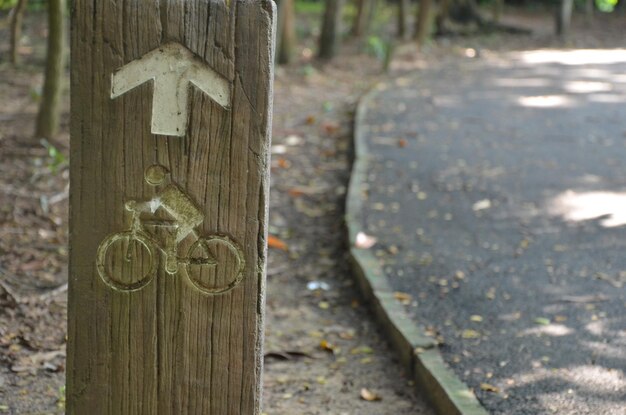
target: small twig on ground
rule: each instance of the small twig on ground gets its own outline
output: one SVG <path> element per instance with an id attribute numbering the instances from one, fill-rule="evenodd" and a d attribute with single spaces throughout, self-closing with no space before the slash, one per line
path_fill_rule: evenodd
<path id="1" fill-rule="evenodd" d="M 582 295 L 578 296 L 565 296 L 560 299 L 561 302 L 578 303 L 585 303 L 602 302 L 607 301 L 610 299 L 603 295 Z"/>
<path id="2" fill-rule="evenodd" d="M 15 307 L 22 302 L 18 295 L 16 294 L 10 286 L 6 284 L 4 280 L 6 275 L 6 271 L 0 266 L 0 295 L 5 294 L 8 299 L 9 303 L 10 301 L 10 306 Z"/>
<path id="3" fill-rule="evenodd" d="M 63 191 L 59 193 L 53 195 L 48 198 L 48 205 L 53 205 L 62 201 L 68 198 L 69 196 L 69 184 L 67 184 Z"/>
<path id="4" fill-rule="evenodd" d="M 68 283 L 65 283 L 47 292 L 40 295 L 39 299 L 43 302 L 47 301 L 68 290 Z"/>

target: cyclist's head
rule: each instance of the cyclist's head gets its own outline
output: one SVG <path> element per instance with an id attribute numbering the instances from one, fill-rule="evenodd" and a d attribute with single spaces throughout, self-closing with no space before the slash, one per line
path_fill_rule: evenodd
<path id="1" fill-rule="evenodd" d="M 152 165 L 146 169 L 145 174 L 145 179 L 147 183 L 153 186 L 157 186 L 163 183 L 169 172 L 165 166 L 159 165 Z"/>

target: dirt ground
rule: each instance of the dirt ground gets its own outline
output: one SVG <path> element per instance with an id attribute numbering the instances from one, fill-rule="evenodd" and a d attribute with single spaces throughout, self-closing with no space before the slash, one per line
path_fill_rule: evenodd
<path id="1" fill-rule="evenodd" d="M 352 116 L 358 97 L 382 76 L 380 61 L 357 54 L 349 46 L 343 56 L 327 66 L 313 62 L 310 43 L 305 43 L 295 64 L 276 71 L 270 224 L 270 233 L 285 244 L 275 243 L 269 256 L 264 388 L 264 412 L 269 415 L 292 414 L 403 414 L 430 413 L 397 363 L 356 291 L 346 262 L 343 206 L 350 165 Z M 0 28 L 0 171 L 0 414 L 61 414 L 64 409 L 64 373 L 67 279 L 68 113 L 64 111 L 61 134 L 48 142 L 33 137 L 34 121 L 41 87 L 45 32 L 42 15 L 32 15 L 27 22 L 26 35 L 20 51 L 25 62 L 15 69 L 6 63 L 6 29 Z M 464 53 L 466 47 L 512 47 L 499 37 L 484 37 L 479 41 L 442 40 L 430 45 L 419 60 L 410 53 L 398 62 L 397 69 L 415 68 L 451 53 Z M 568 41 L 576 47 L 576 38 Z"/>

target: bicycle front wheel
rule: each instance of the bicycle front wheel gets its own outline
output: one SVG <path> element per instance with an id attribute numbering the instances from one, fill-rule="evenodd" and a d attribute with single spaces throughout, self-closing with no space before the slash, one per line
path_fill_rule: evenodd
<path id="1" fill-rule="evenodd" d="M 226 236 L 212 235 L 196 241 L 189 249 L 188 256 L 184 261 L 188 278 L 195 288 L 205 294 L 218 294 L 226 292 L 232 289 L 242 281 L 245 264 L 244 255 L 240 247 Z"/>

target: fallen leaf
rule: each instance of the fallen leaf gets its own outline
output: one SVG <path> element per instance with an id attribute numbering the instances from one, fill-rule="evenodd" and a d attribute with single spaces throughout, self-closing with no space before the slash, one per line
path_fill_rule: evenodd
<path id="1" fill-rule="evenodd" d="M 549 325 L 550 323 L 550 319 L 543 317 L 539 317 L 535 319 L 534 322 L 539 325 Z"/>
<path id="2" fill-rule="evenodd" d="M 339 333 L 339 337 L 342 339 L 347 340 L 353 340 L 355 336 L 355 332 L 353 330 L 349 330 L 349 331 Z"/>
<path id="3" fill-rule="evenodd" d="M 375 237 L 368 235 L 363 232 L 359 232 L 356 236 L 355 245 L 356 248 L 363 249 L 368 249 L 372 247 L 377 243 L 377 239 Z"/>
<path id="4" fill-rule="evenodd" d="M 307 283 L 307 288 L 309 291 L 313 291 L 320 290 L 326 291 L 330 290 L 330 286 L 328 283 L 321 281 L 311 281 Z"/>
<path id="5" fill-rule="evenodd" d="M 407 146 L 408 142 L 406 139 L 402 138 L 398 141 L 398 146 L 401 148 L 403 148 Z"/>
<path id="6" fill-rule="evenodd" d="M 308 115 L 306 119 L 306 124 L 311 125 L 315 123 L 316 121 L 316 117 L 312 115 Z"/>
<path id="7" fill-rule="evenodd" d="M 288 250 L 288 247 L 286 243 L 277 237 L 269 234 L 268 239 L 268 245 L 269 247 L 286 251 Z"/>
<path id="8" fill-rule="evenodd" d="M 320 343 L 320 348 L 325 351 L 332 353 L 334 353 L 335 349 L 335 346 L 326 340 L 321 340 Z"/>
<path id="9" fill-rule="evenodd" d="M 473 339 L 480 338 L 480 333 L 474 330 L 470 329 L 467 329 L 462 332 L 462 338 L 467 339 Z"/>
<path id="10" fill-rule="evenodd" d="M 284 168 L 286 169 L 290 167 L 291 166 L 291 162 L 284 158 L 279 158 L 277 161 L 277 163 L 280 168 Z"/>
<path id="11" fill-rule="evenodd" d="M 481 383 L 480 385 L 480 389 L 486 391 L 490 392 L 499 393 L 500 391 L 501 390 L 497 387 L 487 383 Z"/>
<path id="12" fill-rule="evenodd" d="M 352 355 L 363 354 L 371 354 L 374 352 L 372 348 L 368 346 L 358 346 L 360 347 L 353 348 L 350 352 Z"/>
<path id="13" fill-rule="evenodd" d="M 320 303 L 319 301 L 318 307 L 325 310 L 329 308 L 330 306 L 330 304 L 329 303 L 325 301 L 321 301 Z"/>
<path id="14" fill-rule="evenodd" d="M 331 134 L 336 133 L 339 129 L 340 128 L 339 124 L 331 122 L 324 122 L 322 125 L 322 127 L 325 133 L 327 134 Z"/>
<path id="15" fill-rule="evenodd" d="M 39 369 L 43 369 L 54 372 L 58 371 L 62 366 L 52 364 L 51 362 L 60 357 L 65 357 L 65 350 L 60 350 L 35 353 L 24 357 L 20 358 L 18 362 L 10 367 L 10 370 L 15 373 L 30 371 L 33 372 Z"/>
<path id="16" fill-rule="evenodd" d="M 305 194 L 301 189 L 293 188 L 288 190 L 288 194 L 293 197 L 299 197 Z"/>
<path id="17" fill-rule="evenodd" d="M 301 144 L 304 140 L 301 136 L 293 134 L 290 135 L 285 138 L 285 144 L 289 145 L 290 146 L 296 146 Z"/>
<path id="18" fill-rule="evenodd" d="M 382 397 L 379 395 L 365 388 L 362 388 L 360 392 L 360 396 L 362 400 L 369 401 L 381 401 Z"/>
<path id="19" fill-rule="evenodd" d="M 470 318 L 471 321 L 474 322 L 481 322 L 483 321 L 483 317 L 479 315 L 472 315 Z"/>
<path id="20" fill-rule="evenodd" d="M 398 292 L 394 292 L 394 298 L 400 302 L 404 305 L 410 305 L 412 301 L 412 297 L 409 293 L 400 292 L 396 291 Z"/>
<path id="21" fill-rule="evenodd" d="M 474 204 L 472 208 L 474 211 L 478 211 L 488 209 L 492 206 L 491 203 L 492 202 L 488 199 L 484 199 L 474 203 Z"/>

